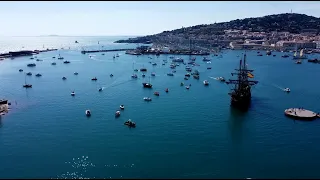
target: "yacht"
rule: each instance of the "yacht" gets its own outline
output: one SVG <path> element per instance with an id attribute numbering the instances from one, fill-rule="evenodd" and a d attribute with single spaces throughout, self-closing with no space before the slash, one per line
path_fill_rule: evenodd
<path id="1" fill-rule="evenodd" d="M 52 65 L 56 65 L 56 63 L 54 62 L 52 63 L 50 64 Z"/>
<path id="2" fill-rule="evenodd" d="M 155 76 L 155 73 L 153 72 L 152 71 L 151 76 Z"/>
<path id="3" fill-rule="evenodd" d="M 90 80 L 94 81 L 97 81 L 97 78 L 95 77 Z"/>
<path id="4" fill-rule="evenodd" d="M 90 110 L 86 110 L 85 112 L 86 116 L 89 116 L 87 117 L 91 116 L 91 111 Z"/>
<path id="5" fill-rule="evenodd" d="M 206 80 L 204 80 L 203 83 L 205 85 L 209 85 L 209 82 Z"/>
<path id="6" fill-rule="evenodd" d="M 140 71 L 142 72 L 146 72 L 148 70 L 145 68 L 141 68 Z"/>
<path id="7" fill-rule="evenodd" d="M 186 86 L 186 89 L 189 89 L 190 87 L 191 86 Z"/>
<path id="8" fill-rule="evenodd" d="M 19 69 L 19 72 L 23 72 L 23 69 Z"/>
<path id="9" fill-rule="evenodd" d="M 26 84 L 22 86 L 25 88 L 32 88 L 32 85 L 30 84 Z"/>
<path id="10" fill-rule="evenodd" d="M 159 96 L 160 95 L 159 92 L 154 92 L 154 95 Z"/>
<path id="11" fill-rule="evenodd" d="M 120 109 L 123 110 L 124 110 L 124 105 L 120 105 Z"/>
<path id="12" fill-rule="evenodd" d="M 78 72 L 74 72 L 74 75 L 78 75 Z"/>
<path id="13" fill-rule="evenodd" d="M 64 61 L 63 63 L 67 64 L 71 62 L 69 61 Z"/>
<path id="14" fill-rule="evenodd" d="M 110 73 L 110 77 L 113 77 L 115 75 L 111 74 Z"/>
<path id="15" fill-rule="evenodd" d="M 75 92 L 73 90 L 71 93 L 71 96 L 75 96 Z"/>
<path id="16" fill-rule="evenodd" d="M 63 81 L 64 80 L 68 79 L 66 77 L 62 77 Z"/>
<path id="17" fill-rule="evenodd" d="M 31 76 L 32 74 L 33 73 L 30 72 L 26 73 L 26 75 Z"/>
<path id="18" fill-rule="evenodd" d="M 42 75 L 39 73 L 34 76 L 38 77 L 41 77 Z"/>

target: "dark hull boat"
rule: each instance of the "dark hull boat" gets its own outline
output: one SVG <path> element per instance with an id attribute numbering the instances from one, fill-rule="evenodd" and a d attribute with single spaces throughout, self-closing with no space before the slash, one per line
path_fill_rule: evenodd
<path id="1" fill-rule="evenodd" d="M 144 88 L 152 88 L 152 85 L 149 83 L 142 83 Z"/>
<path id="2" fill-rule="evenodd" d="M 8 104 L 8 100 L 2 99 L 4 100 L 0 100 L 0 105 Z"/>
<path id="3" fill-rule="evenodd" d="M 251 100 L 251 86 L 252 86 L 258 83 L 258 81 L 247 80 L 249 79 L 247 78 L 252 78 L 255 76 L 252 74 L 253 70 L 251 70 L 247 69 L 246 58 L 246 54 L 244 54 L 244 57 L 243 62 L 241 59 L 240 62 L 239 69 L 236 69 L 237 73 L 231 73 L 233 77 L 233 75 L 237 75 L 237 79 L 235 80 L 230 80 L 225 83 L 229 84 L 233 84 L 234 86 L 229 94 L 231 97 L 231 105 L 240 109 L 246 109 L 250 106 Z"/>

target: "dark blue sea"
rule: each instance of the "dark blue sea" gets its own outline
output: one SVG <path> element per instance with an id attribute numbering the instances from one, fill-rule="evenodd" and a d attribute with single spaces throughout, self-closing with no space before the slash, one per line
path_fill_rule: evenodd
<path id="1" fill-rule="evenodd" d="M 238 65 L 243 51 L 222 50 L 222 57 L 210 55 L 211 64 L 204 63 L 201 56 L 196 61 L 200 66 L 192 67 L 200 72 L 200 80 L 192 79 L 184 80 L 185 69 L 184 65 L 178 66 L 173 77 L 167 76 L 171 59 L 167 55 L 153 56 L 134 56 L 119 52 L 80 54 L 83 48 L 87 50 L 93 49 L 134 48 L 137 44 L 113 44 L 112 42 L 124 37 L 10 37 L 0 40 L 3 52 L 16 49 L 59 48 L 58 51 L 39 53 L 36 58 L 24 57 L 0 61 L 0 98 L 6 98 L 12 103 L 10 112 L 0 118 L 0 178 L 225 178 L 320 178 L 319 170 L 320 148 L 320 120 L 309 122 L 295 121 L 284 116 L 284 110 L 291 107 L 301 107 L 320 113 L 320 96 L 319 89 L 320 65 L 304 62 L 299 66 L 290 58 L 281 58 L 282 52 L 274 52 L 277 56 L 266 56 L 258 57 L 256 51 L 247 51 L 247 63 L 249 68 L 254 69 L 255 80 L 260 81 L 252 90 L 252 104 L 248 112 L 241 112 L 230 107 L 229 86 L 214 79 L 221 76 L 230 79 L 231 74 Z M 133 69 L 148 68 L 145 79 L 139 71 L 139 79 L 132 80 Z M 143 89 L 142 82 L 148 82 L 151 71 L 157 74 L 149 79 L 154 89 Z M 34 85 L 31 89 L 24 89 L 25 72 L 33 72 L 32 76 L 26 78 L 27 83 Z M 129 128 L 123 124 L 128 118 L 137 123 L 136 128 Z M 115 118 L 114 114 L 122 103 L 125 107 L 119 118 Z M 52 59 L 59 54 L 72 63 L 64 65 L 63 60 Z M 89 118 L 85 116 L 85 109 L 90 109 L 93 115 Z M 184 82 L 191 85 L 189 90 L 179 84 Z M 291 93 L 284 93 L 281 88 L 290 87 Z M 151 102 L 142 101 L 145 96 L 153 97 Z M 204 86 L 202 80 L 209 80 L 210 86 Z M 36 63 L 36 67 L 27 67 L 27 63 Z M 161 92 L 159 97 L 153 95 L 154 90 Z M 152 66 L 149 61 L 156 62 L 158 66 Z M 35 77 L 35 73 L 41 73 L 43 77 Z M 90 79 L 94 77 L 99 78 L 95 83 Z M 187 60 L 188 56 L 176 56 Z M 161 65 L 166 58 L 169 63 Z M 75 97 L 69 95 L 74 89 Z M 103 87 L 103 91 L 99 92 L 98 87 Z M 165 93 L 165 88 L 169 88 L 169 93 Z M 68 80 L 62 81 L 64 75 Z M 313 58 L 318 55 L 308 55 Z M 56 62 L 56 67 L 50 64 Z M 19 73 L 20 68 L 25 71 Z M 118 53 L 119 57 L 113 58 Z"/>

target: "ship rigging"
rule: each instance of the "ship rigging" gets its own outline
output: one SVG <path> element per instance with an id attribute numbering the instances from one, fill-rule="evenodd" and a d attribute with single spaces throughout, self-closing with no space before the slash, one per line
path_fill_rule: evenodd
<path id="1" fill-rule="evenodd" d="M 255 85 L 259 82 L 258 81 L 250 80 L 247 79 L 250 78 L 254 78 L 254 75 L 252 74 L 253 70 L 251 70 L 247 69 L 246 58 L 246 54 L 244 54 L 244 59 L 242 60 L 243 59 L 240 60 L 239 69 L 235 69 L 237 73 L 231 73 L 232 76 L 237 74 L 237 78 L 236 80 L 228 79 L 230 80 L 225 83 L 234 85 L 231 92 L 227 94 L 231 95 L 231 105 L 235 107 L 242 108 L 248 108 L 251 102 L 251 86 Z"/>

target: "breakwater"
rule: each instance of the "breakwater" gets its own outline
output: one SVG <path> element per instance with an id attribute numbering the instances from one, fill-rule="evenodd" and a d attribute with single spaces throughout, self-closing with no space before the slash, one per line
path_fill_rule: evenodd
<path id="1" fill-rule="evenodd" d="M 133 50 L 135 49 L 112 49 L 108 50 L 98 50 L 84 51 L 86 50 L 81 51 L 82 54 L 91 53 L 106 52 L 122 51 L 128 51 Z"/>
<path id="2" fill-rule="evenodd" d="M 6 53 L 4 53 L 0 54 L 0 58 L 8 58 L 13 57 L 26 56 L 30 56 L 41 53 L 42 52 L 55 51 L 59 49 L 47 49 L 45 50 L 35 50 L 31 51 L 31 50 L 18 51 L 14 51 Z"/>

